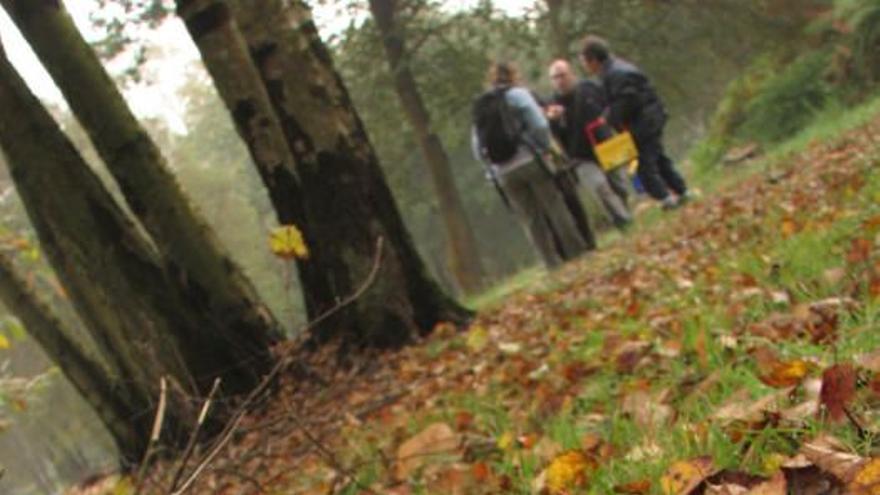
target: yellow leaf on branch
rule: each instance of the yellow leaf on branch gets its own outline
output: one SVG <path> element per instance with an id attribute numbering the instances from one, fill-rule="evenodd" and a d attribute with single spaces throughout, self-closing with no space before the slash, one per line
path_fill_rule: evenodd
<path id="1" fill-rule="evenodd" d="M 308 259 L 309 255 L 309 251 L 306 245 L 301 231 L 294 225 L 285 225 L 275 229 L 270 233 L 269 243 L 271 251 L 277 256 L 284 259 Z"/>

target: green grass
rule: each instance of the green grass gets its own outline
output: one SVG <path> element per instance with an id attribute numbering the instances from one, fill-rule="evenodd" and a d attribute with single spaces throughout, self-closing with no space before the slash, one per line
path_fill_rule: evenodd
<path id="1" fill-rule="evenodd" d="M 793 455 L 802 441 L 823 430 L 833 433 L 865 456 L 878 448 L 874 438 L 861 439 L 847 426 L 828 426 L 812 419 L 796 427 L 784 424 L 745 431 L 739 440 L 708 418 L 734 395 L 744 390 L 753 401 L 776 391 L 760 381 L 755 364 L 744 350 L 753 345 L 767 344 L 761 338 L 743 335 L 734 351 L 721 345 L 718 335 L 728 335 L 737 323 L 729 315 L 730 298 L 712 295 L 719 283 L 726 297 L 736 292 L 732 281 L 745 274 L 754 278 L 761 287 L 792 293 L 795 302 L 812 301 L 842 294 L 842 283 L 827 279 L 827 270 L 842 268 L 850 241 L 861 234 L 862 221 L 880 214 L 880 149 L 865 150 L 862 164 L 867 178 L 862 190 L 839 198 L 842 214 L 826 225 L 817 225 L 814 211 L 783 212 L 777 205 L 768 205 L 767 214 L 756 222 L 757 234 L 740 245 L 717 250 L 705 247 L 703 255 L 717 257 L 717 275 L 697 274 L 691 288 L 682 291 L 672 276 L 650 297 L 652 304 L 672 310 L 681 324 L 681 355 L 625 376 L 606 364 L 589 376 L 565 405 L 547 416 L 537 403 L 530 405 L 525 419 L 511 413 L 508 400 L 535 401 L 513 385 L 491 382 L 483 394 L 465 390 L 444 393 L 431 409 L 411 419 L 406 431 L 411 435 L 435 420 L 452 424 L 463 410 L 473 415 L 474 430 L 497 439 L 536 432 L 565 449 L 578 448 L 585 435 L 597 435 L 614 446 L 615 455 L 591 475 L 589 488 L 576 493 L 607 494 L 620 484 L 644 479 L 654 481 L 654 493 L 660 493 L 657 481 L 673 462 L 709 454 L 717 466 L 769 474 L 780 456 Z M 880 113 L 880 97 L 858 108 L 826 110 L 808 129 L 767 152 L 764 158 L 746 166 L 722 169 L 698 179 L 705 196 L 753 174 L 766 174 L 790 166 L 792 159 L 816 141 L 831 141 L 850 133 Z M 769 343 L 785 358 L 806 357 L 828 365 L 880 347 L 880 301 L 862 300 L 859 311 L 841 318 L 835 345 L 818 345 L 802 340 Z M 668 390 L 677 418 L 672 427 L 646 428 L 619 410 L 619 399 L 646 382 L 652 395 Z M 513 443 L 485 457 L 496 473 L 510 477 L 511 493 L 531 494 L 531 484 L 547 462 L 530 449 L 519 448 Z M 503 305 L 512 295 L 523 292 L 545 294 L 561 289 L 556 275 L 533 267 L 468 301 L 468 305 L 483 311 Z M 586 333 L 575 345 L 554 350 L 554 363 L 591 363 L 601 359 L 606 331 Z M 788 304 L 759 297 L 745 301 L 744 322 L 758 322 L 774 312 L 792 310 Z M 619 317 L 609 332 L 660 342 L 640 317 Z M 450 351 L 467 353 L 462 336 L 450 340 L 430 341 L 424 352 L 432 360 Z M 787 237 L 780 234 L 782 221 L 791 215 L 805 228 Z M 702 394 L 691 395 L 692 386 L 712 375 L 718 380 Z M 382 478 L 375 463 L 360 472 L 364 483 Z M 563 309 L 596 309 L 592 300 L 561 304 Z M 661 229 L 669 217 L 651 216 L 649 229 Z M 539 325 L 550 339 L 557 322 L 541 321 Z M 628 241 L 628 236 L 612 240 L 612 247 Z M 413 493 L 429 493 L 421 485 Z M 364 449 L 358 457 L 368 457 L 370 451 Z"/>

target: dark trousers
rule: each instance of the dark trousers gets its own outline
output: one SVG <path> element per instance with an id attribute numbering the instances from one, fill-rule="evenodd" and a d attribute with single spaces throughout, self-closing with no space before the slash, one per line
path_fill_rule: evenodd
<path id="1" fill-rule="evenodd" d="M 557 185 L 561 192 L 565 203 L 574 220 L 577 229 L 584 241 L 585 245 L 585 249 L 591 251 L 597 248 L 596 240 L 586 212 L 578 194 L 573 171 L 563 171 L 555 178 Z M 556 241 L 557 248 L 564 259 L 569 260 L 577 257 L 583 252 L 571 253 L 565 253 L 558 239 Z"/>
<path id="2" fill-rule="evenodd" d="M 662 134 L 659 135 L 645 138 L 637 138 L 636 142 L 639 153 L 639 164 L 637 173 L 642 184 L 649 195 L 655 199 L 662 201 L 668 197 L 670 190 L 678 195 L 684 194 L 688 189 L 685 180 L 676 169 L 672 160 L 666 155 L 662 141 Z"/>

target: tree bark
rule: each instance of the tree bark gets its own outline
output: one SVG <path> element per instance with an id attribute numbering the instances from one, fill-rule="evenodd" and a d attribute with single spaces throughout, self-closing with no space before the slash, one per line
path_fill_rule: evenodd
<path id="1" fill-rule="evenodd" d="M 189 397 L 208 391 L 216 377 L 222 377 L 225 392 L 250 390 L 262 377 L 238 360 L 228 341 L 220 340 L 201 316 L 188 307 L 179 285 L 151 244 L 127 217 L 52 118 L 17 74 L 0 50 L 0 126 L 0 148 L 5 152 L 12 178 L 46 255 L 68 293 L 75 308 L 107 358 L 116 377 L 125 386 L 116 391 L 127 404 L 151 403 L 157 396 L 159 377 L 170 377 L 176 393 L 166 418 L 166 438 L 170 443 L 184 440 L 188 430 L 183 424 L 195 411 Z"/>
<path id="2" fill-rule="evenodd" d="M 370 7 L 380 33 L 397 94 L 406 116 L 417 135 L 424 159 L 432 179 L 446 231 L 452 271 L 460 288 L 466 293 L 474 293 L 482 287 L 483 273 L 476 241 L 456 187 L 448 154 L 432 126 L 430 115 L 406 59 L 404 29 L 396 20 L 397 0 L 370 0 Z"/>
<path id="3" fill-rule="evenodd" d="M 221 245 L 213 232 L 192 206 L 169 169 L 159 149 L 133 115 L 112 79 L 108 76 L 96 54 L 82 37 L 61 2 L 53 0 L 0 0 L 57 84 L 118 184 L 132 211 L 156 244 L 175 280 L 180 281 L 180 293 L 191 312 L 201 314 L 205 328 L 212 328 L 212 338 L 226 343 L 233 360 L 225 365 L 249 367 L 257 376 L 271 368 L 270 344 L 281 337 L 280 326 L 257 295 L 255 288 Z"/>
<path id="4" fill-rule="evenodd" d="M 567 27 L 564 20 L 564 11 L 566 0 L 544 0 L 547 6 L 548 22 L 552 53 L 553 57 L 567 60 L 571 57 L 570 46 L 571 41 Z"/>
<path id="5" fill-rule="evenodd" d="M 296 262 L 310 320 L 326 313 L 355 292 L 372 271 L 377 239 L 383 239 L 385 247 L 378 276 L 365 294 L 318 325 L 313 334 L 319 342 L 338 336 L 353 344 L 380 347 L 397 347 L 430 330 L 440 321 L 463 323 L 471 314 L 445 295 L 428 275 L 407 232 L 362 125 L 312 21 L 308 7 L 300 1 L 265 0 L 234 11 L 222 0 L 177 0 L 178 10 L 197 45 L 242 138 L 247 142 L 281 223 L 299 226 L 310 249 L 310 258 Z M 249 64 L 242 55 L 241 34 L 249 54 Z M 283 135 L 286 151 L 276 142 Z M 257 74 L 262 88 L 253 87 Z M 239 81 L 228 80 L 237 72 Z"/>
<path id="6" fill-rule="evenodd" d="M 139 412 L 149 408 L 149 402 L 129 403 L 117 391 L 123 384 L 113 380 L 97 361 L 93 359 L 70 337 L 71 333 L 47 305 L 29 288 L 27 283 L 16 271 L 10 259 L 0 252 L 0 302 L 21 321 L 30 336 L 37 342 L 75 388 L 93 408 L 115 441 L 116 445 L 125 456 L 132 457 L 142 451 L 149 436 L 150 420 Z M 145 398 L 131 397 L 136 400 Z"/>

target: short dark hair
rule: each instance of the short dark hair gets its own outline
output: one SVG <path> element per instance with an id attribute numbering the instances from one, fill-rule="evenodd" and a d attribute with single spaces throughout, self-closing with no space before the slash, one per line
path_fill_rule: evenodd
<path id="1" fill-rule="evenodd" d="M 583 39 L 582 45 L 581 56 L 588 60 L 592 59 L 601 63 L 607 61 L 611 55 L 610 48 L 608 42 L 602 38 L 594 35 L 589 35 Z"/>

